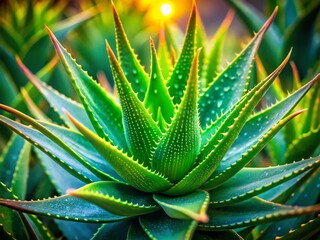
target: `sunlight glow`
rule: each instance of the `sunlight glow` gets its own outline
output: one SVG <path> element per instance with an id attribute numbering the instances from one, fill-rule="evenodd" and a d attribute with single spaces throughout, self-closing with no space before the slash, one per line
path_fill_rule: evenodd
<path id="1" fill-rule="evenodd" d="M 162 15 L 167 16 L 169 16 L 172 12 L 172 6 L 170 4 L 166 3 L 165 3 L 161 5 L 161 11 Z"/>

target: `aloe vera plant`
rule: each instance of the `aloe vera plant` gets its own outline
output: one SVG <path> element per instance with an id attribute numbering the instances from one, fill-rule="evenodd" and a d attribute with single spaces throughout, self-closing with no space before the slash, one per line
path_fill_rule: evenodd
<path id="1" fill-rule="evenodd" d="M 32 118 L 19 111 L 4 105 L 0 107 L 22 121 L 15 121 L 0 115 L 0 122 L 36 146 L 44 157 L 49 156 L 55 164 L 48 172 L 61 196 L 35 201 L 23 201 L 13 194 L 4 183 L 0 185 L 0 205 L 29 214 L 71 221 L 102 224 L 93 239 L 115 238 L 120 239 L 175 239 L 242 238 L 234 231 L 240 228 L 259 225 L 297 216 L 314 214 L 320 211 L 320 205 L 300 206 L 285 205 L 266 200 L 261 194 L 274 194 L 273 189 L 286 194 L 286 189 L 276 188 L 287 182 L 295 181 L 318 170 L 320 163 L 320 156 L 293 163 L 265 168 L 251 168 L 245 167 L 264 147 L 281 128 L 303 111 L 290 112 L 300 100 L 319 79 L 319 75 L 279 102 L 257 113 L 252 114 L 256 106 L 289 60 L 290 52 L 280 65 L 265 79 L 249 90 L 247 77 L 255 54 L 263 37 L 276 15 L 276 10 L 238 56 L 211 82 L 201 83 L 198 76 L 200 49 L 196 49 L 197 10 L 193 5 L 182 50 L 167 78 L 163 77 L 154 43 L 150 39 L 151 69 L 149 74 L 145 72 L 129 43 L 117 12 L 113 7 L 117 46 L 118 60 L 107 42 L 107 50 L 119 99 L 114 99 L 81 68 L 48 28 L 48 32 L 56 51 L 68 73 L 81 102 L 76 102 L 60 94 L 38 79 L 18 60 L 21 69 L 54 108 L 64 122 L 64 126 Z M 10 235 L 14 232 L 9 223 L 2 220 L 3 229 Z"/>

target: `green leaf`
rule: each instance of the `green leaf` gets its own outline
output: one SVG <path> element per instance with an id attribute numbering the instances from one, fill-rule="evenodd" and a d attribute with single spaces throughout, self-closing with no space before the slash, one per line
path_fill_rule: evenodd
<path id="1" fill-rule="evenodd" d="M 314 79 L 308 83 L 291 95 L 274 105 L 253 116 L 248 120 L 239 134 L 236 140 L 224 157 L 223 160 L 211 177 L 211 179 L 206 183 L 205 188 L 209 189 L 218 185 L 232 176 L 249 162 L 270 140 L 287 122 L 302 111 L 294 113 L 281 120 L 301 99 L 315 83 L 318 79 Z"/>
<path id="2" fill-rule="evenodd" d="M 211 41 L 211 46 L 212 46 L 205 61 L 205 65 L 204 82 L 205 82 L 204 86 L 205 88 L 212 84 L 213 80 L 216 78 L 218 73 L 221 60 L 222 50 L 226 34 L 227 31 L 233 19 L 234 13 L 235 12 L 229 11 Z"/>
<path id="3" fill-rule="evenodd" d="M 289 27 L 285 33 L 284 38 L 284 52 L 291 48 L 291 46 L 298 46 L 293 49 L 292 56 L 293 60 L 297 66 L 299 73 L 301 77 L 305 77 L 307 75 L 308 71 L 313 64 L 317 61 L 318 57 L 317 51 L 316 49 L 320 46 L 316 39 L 317 33 L 317 17 L 319 16 L 320 6 L 320 1 L 315 1 L 306 8 L 306 9 L 299 17 L 295 23 Z M 303 56 L 303 58 L 300 57 Z"/>
<path id="4" fill-rule="evenodd" d="M 171 124 L 157 146 L 153 155 L 152 162 L 152 169 L 160 172 L 173 182 L 178 181 L 183 178 L 193 165 L 199 151 L 201 139 L 200 136 L 200 130 L 197 106 L 198 94 L 198 63 L 199 51 L 198 51 L 193 61 L 189 78 L 184 96 L 174 117 Z"/>
<path id="5" fill-rule="evenodd" d="M 71 148 L 91 166 L 89 169 L 102 179 L 107 180 L 111 180 L 119 182 L 123 182 L 123 180 L 105 160 L 90 143 L 79 133 L 69 129 L 53 124 L 52 124 L 42 122 L 40 123 L 53 133 Z"/>
<path id="6" fill-rule="evenodd" d="M 29 164 L 31 152 L 31 145 L 30 143 L 25 141 L 18 158 L 17 162 L 13 176 L 11 187 L 13 194 L 15 194 L 20 199 L 24 199 L 26 194 L 27 188 L 27 181 L 29 169 Z"/>
<path id="7" fill-rule="evenodd" d="M 150 162 L 151 152 L 155 146 L 156 142 L 158 141 L 161 136 L 160 130 L 155 122 L 152 117 L 145 108 L 142 102 L 141 102 L 133 91 L 120 66 L 108 43 L 107 44 L 107 48 L 113 74 L 120 100 L 122 111 L 123 122 L 125 135 L 129 149 L 130 149 L 134 157 L 141 163 L 145 164 L 146 166 L 150 166 Z M 142 129 L 138 132 L 137 129 Z"/>
<path id="8" fill-rule="evenodd" d="M 288 197 L 286 201 L 285 199 L 287 205 L 298 206 L 309 206 L 318 203 L 318 200 L 320 192 L 320 188 L 318 187 L 320 183 L 320 169 L 315 169 L 315 171 L 312 171 L 311 174 L 308 174 L 307 179 L 302 179 L 304 180 Z M 295 218 L 283 220 L 278 222 L 275 222 L 271 224 L 265 229 L 261 235 L 261 240 L 269 239 L 278 236 L 285 235 L 293 229 L 295 229 L 299 227 L 310 220 L 315 216 L 311 215 L 309 216 L 303 216 Z"/>
<path id="9" fill-rule="evenodd" d="M 80 163 L 67 152 L 61 148 L 48 138 L 38 131 L 34 129 L 11 120 L 0 115 L 0 122 L 30 142 L 41 150 L 49 156 L 61 166 L 65 169 L 70 173 L 83 181 L 87 183 L 98 179 L 94 174 L 90 172 L 87 168 Z"/>
<path id="10" fill-rule="evenodd" d="M 173 185 L 165 178 L 159 174 L 155 172 L 150 170 L 123 152 L 119 150 L 108 142 L 98 136 L 86 128 L 78 122 L 72 116 L 68 116 L 73 123 L 86 138 L 97 150 L 110 164 L 120 176 L 132 186 L 142 191 L 151 192 L 160 191 L 168 188 Z"/>
<path id="11" fill-rule="evenodd" d="M 320 127 L 316 128 L 318 129 L 312 129 L 308 132 L 301 135 L 290 144 L 287 149 L 285 156 L 285 161 L 288 163 L 296 161 L 298 161 L 309 156 L 314 153 L 314 152 L 317 148 L 319 146 L 320 132 Z"/>
<path id="12" fill-rule="evenodd" d="M 153 212 L 159 210 L 160 208 L 154 200 L 150 194 L 139 191 L 135 189 L 130 186 L 119 183 L 108 181 L 102 182 L 96 182 L 85 186 L 79 189 L 69 192 L 69 195 L 75 196 L 95 204 L 104 209 L 114 214 L 125 216 L 136 216 Z"/>
<path id="13" fill-rule="evenodd" d="M 20 211 L 32 214 L 44 216 L 54 218 L 73 221 L 98 223 L 119 221 L 127 218 L 128 217 L 115 215 L 93 204 L 81 199 L 74 197 L 65 195 L 58 197 L 34 201 L 21 201 L 4 199 L 0 199 L 0 205 L 4 206 Z"/>
<path id="14" fill-rule="evenodd" d="M 127 220 L 123 220 L 123 221 L 111 223 L 103 224 L 94 235 L 90 240 L 104 240 L 107 236 L 108 238 L 109 239 L 126 239 L 128 230 L 130 225 L 129 225 L 131 221 Z"/>
<path id="15" fill-rule="evenodd" d="M 303 240 L 312 239 L 313 236 L 320 231 L 319 227 L 318 227 L 320 223 L 320 216 L 319 214 L 316 218 L 311 220 L 304 224 L 303 224 L 298 228 L 289 232 L 289 233 L 283 236 L 277 237 L 277 239 L 282 240 L 292 240 L 299 239 Z"/>
<path id="16" fill-rule="evenodd" d="M 79 188 L 85 185 L 85 182 L 82 181 L 78 178 L 74 176 L 57 163 L 54 161 L 47 155 L 39 149 L 34 149 L 36 155 L 44 169 L 54 187 L 59 194 L 62 195 L 66 193 L 68 189 L 72 188 L 75 189 Z M 46 189 L 46 193 L 47 191 L 47 187 L 45 187 Z"/>
<path id="17" fill-rule="evenodd" d="M 227 113 L 224 120 L 219 126 L 216 132 L 200 152 L 198 159 L 199 164 L 179 182 L 166 192 L 168 194 L 172 194 L 176 195 L 188 192 L 198 188 L 208 180 L 211 175 L 218 166 L 231 145 L 236 139 L 238 135 L 252 111 L 264 94 L 281 71 L 285 65 L 289 58 L 290 53 L 282 64 L 267 78 L 264 81 L 257 85 L 251 90 L 232 108 Z"/>
<path id="18" fill-rule="evenodd" d="M 31 227 L 35 233 L 35 234 L 38 238 L 39 239 L 46 239 L 53 240 L 55 239 L 53 235 L 45 225 L 45 224 L 38 219 L 39 218 L 33 215 L 30 215 L 24 214 L 31 226 Z"/>
<path id="19" fill-rule="evenodd" d="M 22 217 L 23 217 L 22 214 L 21 214 L 6 207 L 0 206 L 0 225 L 7 234 L 17 239 L 28 239 L 29 236 L 24 224 Z M 3 198 L 13 199 L 17 199 L 7 187 L 4 183 L 0 182 L 0 197 Z"/>
<path id="20" fill-rule="evenodd" d="M 283 52 L 282 53 L 283 40 L 280 32 L 278 28 L 273 24 L 261 43 L 261 47 L 259 51 L 259 55 L 267 70 L 269 72 L 276 68 L 280 64 Z M 227 0 L 230 4 L 236 11 L 241 19 L 245 24 L 245 26 L 249 29 L 250 33 L 254 30 L 254 31 L 258 31 L 259 27 L 265 22 L 264 16 L 260 13 L 253 7 L 247 3 L 243 1 Z"/>
<path id="21" fill-rule="evenodd" d="M 93 129 L 92 125 L 84 109 L 80 104 L 65 96 L 48 86 L 29 71 L 19 58 L 17 58 L 18 65 L 22 71 L 32 83 L 41 93 L 66 124 L 70 127 L 75 128 L 67 117 L 63 111 L 63 108 L 72 114 L 80 120 L 82 124 L 91 129 Z"/>
<path id="22" fill-rule="evenodd" d="M 115 177 L 110 170 L 106 174 L 100 170 L 101 164 L 100 165 L 90 159 L 85 159 L 87 158 L 86 154 L 81 151 L 79 153 L 79 148 L 77 148 L 78 152 L 70 146 L 68 144 L 75 146 L 75 143 L 70 136 L 69 137 L 63 136 L 67 132 L 61 133 L 61 127 L 59 132 L 56 127 L 55 130 L 60 136 L 56 135 L 53 131 L 51 131 L 45 126 L 39 122 L 24 114 L 16 110 L 6 106 L 0 104 L 0 109 L 3 109 L 7 111 L 21 119 L 33 127 L 51 140 L 59 146 L 85 167 L 95 175 L 101 179 L 114 179 Z M 72 137 L 77 137 L 76 132 Z M 69 131 L 68 135 L 72 134 L 72 131 Z M 66 139 L 69 139 L 68 143 Z M 81 140 L 78 138 L 79 142 Z M 93 178 L 96 179 L 98 178 Z"/>
<path id="23" fill-rule="evenodd" d="M 208 223 L 199 223 L 199 229 L 208 230 L 220 230 L 237 228 L 268 223 L 277 221 L 285 218 L 289 218 L 316 213 L 320 210 L 320 204 L 306 207 L 290 206 L 283 205 L 265 201 L 261 199 L 257 198 L 251 198 L 251 199 L 230 206 L 219 208 L 210 208 L 209 206 L 208 214 L 210 218 Z"/>
<path id="24" fill-rule="evenodd" d="M 80 65 L 78 65 L 68 52 L 63 47 L 56 38 L 51 31 L 47 28 L 51 40 L 64 66 L 72 81 L 93 126 L 99 136 L 111 140 L 116 145 L 126 150 L 126 142 L 123 133 L 123 127 L 121 123 L 122 116 L 120 107 L 112 98 L 108 96 L 105 90 L 83 71 Z"/>
<path id="25" fill-rule="evenodd" d="M 295 177 L 311 169 L 318 167 L 320 164 L 320 156 L 315 158 L 309 159 L 286 165 L 264 168 L 245 168 L 240 171 L 236 174 L 230 179 L 221 185 L 210 192 L 210 204 L 217 206 L 231 205 L 231 204 L 245 200 L 253 196 L 255 196 L 274 187 Z"/>
<path id="26" fill-rule="evenodd" d="M 202 94 L 199 99 L 200 118 L 201 126 L 204 130 L 212 121 L 215 121 L 218 115 L 222 114 L 232 107 L 241 97 L 246 89 L 248 84 L 247 79 L 249 71 L 253 61 L 254 56 L 259 46 L 261 41 L 276 15 L 276 10 L 266 22 L 259 31 L 236 58 L 232 61 L 225 70 L 220 73 Z"/>
<path id="27" fill-rule="evenodd" d="M 23 138 L 15 134 L 13 134 L 10 139 L 7 143 L 5 147 L 2 151 L 2 155 L 0 157 L 0 181 L 2 182 L 10 188 L 11 188 L 14 174 L 18 159 L 19 156 L 25 144 L 25 142 Z"/>
<path id="28" fill-rule="evenodd" d="M 172 118 L 174 114 L 174 106 L 170 96 L 161 71 L 156 52 L 154 44 L 152 39 L 150 37 L 150 50 L 152 58 L 151 59 L 151 68 L 150 81 L 144 102 L 146 108 L 151 112 L 152 116 L 155 121 L 159 118 L 158 111 L 162 112 L 160 118 L 164 118 L 165 122 L 170 123 Z M 164 130 L 166 126 L 162 126 L 164 127 L 160 130 Z M 158 126 L 159 124 L 162 122 L 158 122 Z"/>
<path id="29" fill-rule="evenodd" d="M 141 65 L 134 52 L 130 45 L 118 14 L 116 10 L 114 5 L 112 3 L 112 7 L 114 18 L 114 22 L 116 34 L 116 39 L 117 51 L 120 65 L 123 70 L 126 77 L 131 84 L 133 90 L 137 93 L 140 100 L 142 101 L 145 97 L 147 90 L 148 80 L 148 76 Z"/>
<path id="30" fill-rule="evenodd" d="M 208 207 L 209 201 L 209 197 L 208 193 L 202 190 L 197 190 L 194 192 L 186 195 L 180 196 L 174 196 L 174 197 L 156 194 L 153 196 L 156 202 L 161 206 L 168 216 L 172 218 L 183 219 L 191 219 L 202 222 L 208 222 L 208 217 L 206 213 Z"/>
<path id="31" fill-rule="evenodd" d="M 141 226 L 139 222 L 133 222 L 130 226 L 126 238 L 128 240 L 148 240 L 150 239 Z"/>
<path id="32" fill-rule="evenodd" d="M 186 239 L 184 240 L 192 239 L 192 236 L 197 226 L 197 222 L 192 220 L 185 220 L 175 219 L 168 217 L 165 213 L 161 212 L 156 213 L 147 215 L 139 218 L 142 227 L 149 237 L 149 238 L 162 240 L 169 239 Z"/>
<path id="33" fill-rule="evenodd" d="M 193 238 L 195 240 L 219 240 L 223 239 L 234 240 L 244 240 L 236 231 L 232 230 L 229 230 L 225 231 L 196 231 Z"/>
<path id="34" fill-rule="evenodd" d="M 172 64 L 172 60 L 170 57 L 170 53 L 167 46 L 166 41 L 165 31 L 162 27 L 162 29 L 160 29 L 159 39 L 158 52 L 158 58 L 159 64 L 161 67 L 161 72 L 165 80 L 168 79 L 170 72 L 173 66 Z M 151 76 L 152 78 L 152 73 Z"/>
<path id="35" fill-rule="evenodd" d="M 173 99 L 173 104 L 179 104 L 183 95 L 185 88 L 187 84 L 188 77 L 194 56 L 195 51 L 196 39 L 195 41 L 196 33 L 196 25 L 197 11 L 194 3 L 192 10 L 189 20 L 187 31 L 184 41 L 182 49 L 178 59 L 170 76 L 167 84 L 169 88 L 169 92 Z"/>

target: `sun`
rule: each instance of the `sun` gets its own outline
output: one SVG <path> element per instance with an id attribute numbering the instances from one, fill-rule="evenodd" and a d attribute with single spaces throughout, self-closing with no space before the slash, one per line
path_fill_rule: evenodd
<path id="1" fill-rule="evenodd" d="M 161 5 L 161 9 L 160 9 L 163 16 L 169 16 L 172 12 L 172 6 L 168 3 L 164 3 Z"/>

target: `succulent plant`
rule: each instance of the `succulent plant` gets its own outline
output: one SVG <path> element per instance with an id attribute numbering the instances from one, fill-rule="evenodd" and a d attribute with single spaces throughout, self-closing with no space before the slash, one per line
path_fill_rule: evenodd
<path id="1" fill-rule="evenodd" d="M 30 214 L 78 222 L 103 224 L 92 239 L 148 239 L 174 239 L 241 238 L 234 229 L 259 225 L 297 216 L 314 214 L 320 211 L 320 205 L 300 207 L 280 204 L 265 200 L 281 193 L 286 194 L 286 189 L 278 187 L 287 182 L 299 183 L 300 177 L 316 172 L 320 163 L 320 156 L 289 164 L 264 168 L 249 168 L 245 167 L 264 147 L 281 128 L 304 111 L 290 112 L 299 101 L 318 80 L 319 75 L 287 97 L 262 111 L 252 114 L 256 106 L 289 60 L 290 52 L 279 67 L 265 79 L 250 89 L 248 75 L 254 56 L 263 37 L 276 15 L 276 10 L 264 25 L 236 58 L 210 83 L 201 84 L 198 75 L 200 49 L 196 50 L 196 25 L 197 13 L 195 5 L 191 13 L 183 47 L 171 73 L 167 79 L 163 78 L 154 43 L 150 39 L 151 65 L 150 75 L 146 73 L 131 48 L 116 10 L 113 7 L 116 33 L 118 60 L 107 42 L 107 50 L 119 99 L 114 99 L 80 67 L 48 28 L 49 34 L 57 53 L 68 73 L 81 102 L 76 102 L 60 94 L 38 79 L 18 60 L 21 69 L 54 108 L 64 122 L 65 126 L 34 119 L 19 111 L 1 104 L 2 109 L 19 118 L 21 123 L 0 115 L 0 122 L 29 141 L 54 161 L 48 163 L 45 157 L 41 158 L 61 196 L 42 200 L 20 201 L 4 184 L 0 184 L 0 205 Z M 11 234 L 10 223 L 2 221 L 3 229 Z M 10 217 L 18 212 L 7 213 Z M 207 87 L 200 90 L 199 84 Z"/>

